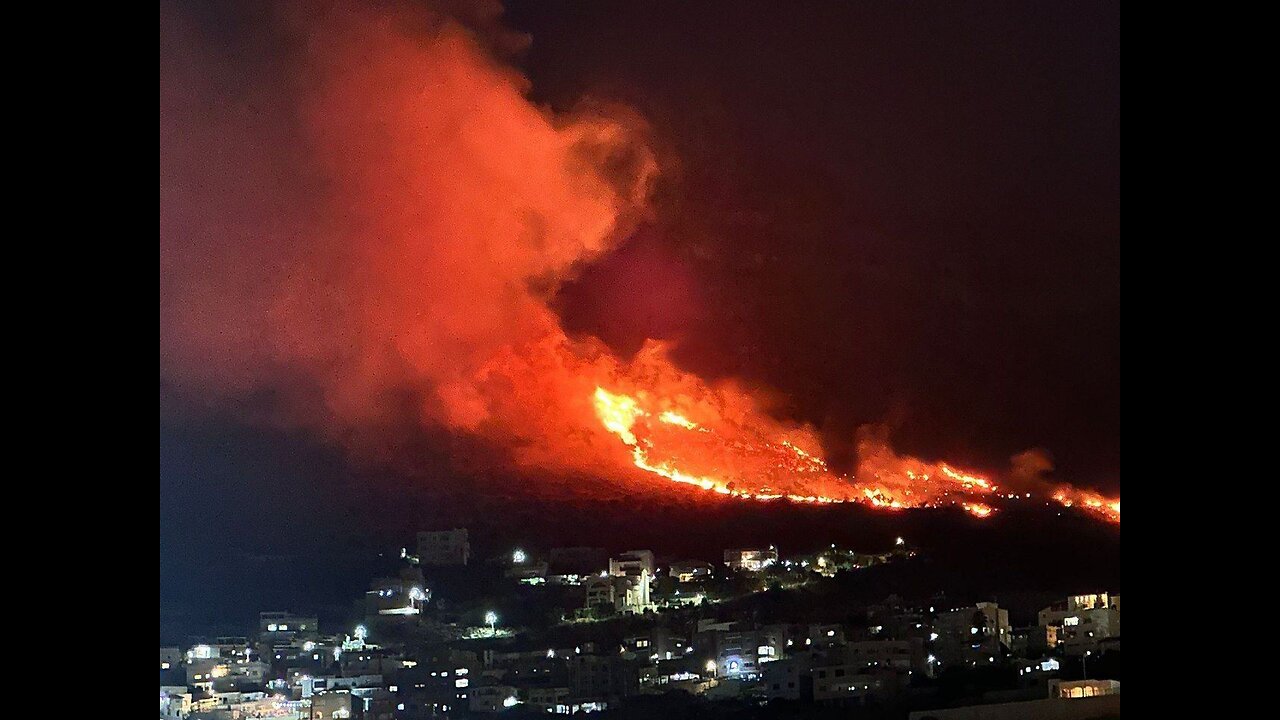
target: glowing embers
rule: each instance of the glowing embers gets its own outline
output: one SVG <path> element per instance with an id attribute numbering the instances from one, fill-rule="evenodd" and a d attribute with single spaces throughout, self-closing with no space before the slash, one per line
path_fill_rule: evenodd
<path id="1" fill-rule="evenodd" d="M 982 518 L 988 517 L 993 511 L 991 507 L 982 503 L 961 503 L 964 510 L 977 517 Z"/>
<path id="2" fill-rule="evenodd" d="M 785 498 L 793 502 L 819 504 L 857 502 L 890 509 L 959 505 L 976 517 L 986 517 L 994 511 L 988 504 L 961 501 L 951 495 L 984 495 L 995 491 L 995 486 L 982 477 L 964 473 L 945 465 L 929 465 L 913 458 L 896 456 L 891 450 L 875 450 L 870 483 L 859 483 L 850 477 L 833 474 L 823 460 L 801 446 L 794 438 L 807 437 L 806 445 L 817 441 L 802 431 L 791 433 L 792 437 L 775 437 L 788 431 L 725 421 L 704 404 L 687 403 L 702 414 L 665 400 L 656 400 L 642 391 L 635 396 L 613 393 L 597 386 L 593 397 L 596 414 L 604 428 L 630 447 L 632 463 L 639 469 L 670 480 L 727 496 L 765 501 Z"/>
<path id="3" fill-rule="evenodd" d="M 1077 507 L 1116 524 L 1120 522 L 1120 500 L 1106 498 L 1094 492 L 1078 490 L 1065 485 L 1054 492 L 1052 497 L 1055 501 L 1068 508 Z"/>

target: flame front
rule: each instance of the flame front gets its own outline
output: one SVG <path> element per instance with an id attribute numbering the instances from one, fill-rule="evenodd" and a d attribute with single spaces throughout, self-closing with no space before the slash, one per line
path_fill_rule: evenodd
<path id="1" fill-rule="evenodd" d="M 890 509 L 956 504 L 977 517 L 988 517 L 993 511 L 992 506 L 963 498 L 992 494 L 997 487 L 984 478 L 943 465 L 934 466 L 909 458 L 895 458 L 896 467 L 873 473 L 871 479 L 863 484 L 851 477 L 832 473 L 825 462 L 793 438 L 771 438 L 743 427 L 728 427 L 718 418 L 695 419 L 690 412 L 644 393 L 632 396 L 596 387 L 593 398 L 596 414 L 604 428 L 630 448 L 633 464 L 638 468 L 671 481 L 694 486 L 723 495 L 766 501 L 785 498 L 793 502 L 814 503 L 858 502 Z"/>
<path id="2" fill-rule="evenodd" d="M 1002 494 L 999 487 L 986 478 L 943 463 L 932 464 L 894 453 L 883 433 L 871 430 L 860 433 L 858 446 L 861 458 L 857 476 L 836 475 L 816 453 L 816 441 L 811 432 L 797 431 L 797 437 L 769 437 L 767 431 L 729 422 L 713 415 L 701 417 L 690 408 L 642 390 L 633 395 L 611 392 L 597 385 L 593 397 L 595 413 L 603 427 L 628 447 L 634 467 L 665 479 L 727 496 L 765 501 L 784 499 L 806 503 L 835 503 L 856 502 L 888 510 L 956 505 L 977 518 L 987 518 L 996 511 L 990 500 L 1030 498 L 1031 494 Z M 1103 519 L 1119 524 L 1119 501 L 1063 485 L 1051 497 L 1068 508 L 1077 505 Z M 703 403 L 704 412 L 714 406 Z"/>

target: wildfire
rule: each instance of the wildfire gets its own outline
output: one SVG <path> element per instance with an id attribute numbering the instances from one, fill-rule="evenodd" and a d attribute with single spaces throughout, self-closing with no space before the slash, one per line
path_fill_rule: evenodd
<path id="1" fill-rule="evenodd" d="M 977 517 L 984 518 L 990 515 L 994 511 L 990 506 L 980 503 L 963 503 L 962 506 L 964 509 Z"/>
<path id="2" fill-rule="evenodd" d="M 183 60 L 161 76 L 161 377 L 176 393 L 240 407 L 245 397 L 277 397 L 265 420 L 315 431 L 346 448 L 358 460 L 383 460 L 408 416 L 501 449 L 484 455 L 529 470 L 634 480 L 633 467 L 652 477 L 735 498 L 817 504 L 855 502 L 887 509 L 953 506 L 987 518 L 1012 494 L 978 474 L 895 452 L 884 429 L 864 428 L 857 437 L 858 466 L 852 476 L 835 473 L 822 458 L 816 430 L 779 422 L 763 409 L 759 396 L 727 381 L 715 384 L 681 369 L 657 342 L 648 341 L 632 359 L 618 356 L 597 338 L 569 336 L 547 298 L 580 268 L 612 251 L 647 216 L 659 166 L 644 120 L 623 109 L 600 107 L 562 116 L 529 101 L 525 79 L 492 58 L 471 30 L 432 10 L 415 9 L 411 22 L 388 22 L 387 9 L 362 7 L 299 14 L 300 30 L 278 38 L 298 65 L 277 64 L 304 93 L 222 91 L 221 71 Z M 1120 502 L 1064 486 L 1054 499 L 1118 523 Z M 163 36 L 167 52 L 200 58 L 180 27 Z M 243 112 L 242 102 L 263 101 L 262 115 Z M 278 188 L 279 193 L 245 193 L 244 187 Z M 213 163 L 200 149 L 218 148 Z"/>
<path id="3" fill-rule="evenodd" d="M 717 402 L 694 403 L 684 393 L 679 403 L 660 398 L 640 389 L 635 395 L 611 392 L 597 385 L 592 398 L 596 417 L 604 428 L 629 448 L 631 462 L 636 468 L 671 481 L 726 496 L 764 501 L 787 499 L 793 502 L 825 504 L 855 502 L 889 510 L 955 505 L 977 518 L 991 517 L 997 508 L 977 498 L 1022 498 L 1022 494 L 1001 494 L 999 486 L 983 477 L 944 463 L 933 464 L 893 452 L 882 429 L 870 428 L 860 433 L 858 445 L 861 460 L 856 477 L 836 474 L 809 447 L 817 446 L 816 435 L 796 430 L 791 437 L 770 437 L 770 433 L 785 433 L 785 428 L 728 421 L 716 413 Z M 1054 491 L 1052 498 L 1066 507 L 1078 506 L 1108 521 L 1119 523 L 1119 502 L 1065 485 Z"/>
<path id="4" fill-rule="evenodd" d="M 693 419 L 693 413 L 682 408 L 658 409 L 667 404 L 642 392 L 634 396 L 596 388 L 592 397 L 596 415 L 604 428 L 628 446 L 634 467 L 669 480 L 728 496 L 766 501 L 786 498 L 793 502 L 824 504 L 858 502 L 889 509 L 956 504 L 977 517 L 988 517 L 994 510 L 987 504 L 957 500 L 951 495 L 986 495 L 997 487 L 984 478 L 943 465 L 935 467 L 914 459 L 893 457 L 897 468 L 872 473 L 873 481 L 863 484 L 850 477 L 833 474 L 824 461 L 793 438 L 771 438 L 759 429 L 729 423 L 718 417 Z M 887 446 L 878 457 L 886 462 Z"/>
<path id="5" fill-rule="evenodd" d="M 1068 486 L 1064 486 L 1055 491 L 1052 497 L 1057 502 L 1067 508 L 1078 507 L 1109 521 L 1116 523 L 1120 523 L 1120 500 L 1106 498 L 1100 494 L 1089 491 L 1079 490 Z"/>

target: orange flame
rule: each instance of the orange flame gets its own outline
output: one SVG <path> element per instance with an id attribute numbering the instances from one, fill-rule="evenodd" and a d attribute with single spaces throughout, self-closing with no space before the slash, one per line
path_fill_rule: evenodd
<path id="1" fill-rule="evenodd" d="M 893 456 L 898 468 L 882 473 L 872 471 L 876 481 L 862 485 L 852 478 L 833 474 L 822 459 L 800 445 L 817 442 L 814 438 L 770 438 L 761 429 L 732 425 L 716 417 L 694 419 L 685 409 L 655 409 L 670 403 L 649 400 L 647 392 L 632 396 L 596 387 L 593 396 L 596 415 L 603 427 L 630 448 L 632 462 L 637 468 L 672 481 L 694 486 L 723 495 L 767 501 L 784 498 L 794 502 L 813 503 L 859 502 L 888 509 L 956 504 L 978 517 L 987 517 L 994 511 L 989 505 L 973 502 L 959 502 L 948 497 L 953 491 L 960 494 L 988 494 L 996 487 L 984 478 L 955 470 L 946 464 L 934 467 L 913 459 Z M 909 480 L 909 487 L 900 487 L 903 476 Z M 880 459 L 893 452 L 884 447 Z"/>

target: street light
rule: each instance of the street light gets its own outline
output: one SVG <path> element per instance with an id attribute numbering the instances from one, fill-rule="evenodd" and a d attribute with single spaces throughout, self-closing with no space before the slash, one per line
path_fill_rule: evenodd
<path id="1" fill-rule="evenodd" d="M 488 611 L 485 616 L 485 621 L 490 627 L 492 636 L 496 635 L 495 625 L 498 619 L 497 614 L 493 611 Z"/>
<path id="2" fill-rule="evenodd" d="M 526 561 L 527 557 L 524 551 L 520 549 L 516 549 L 513 553 L 512 557 L 514 564 L 522 564 Z"/>

